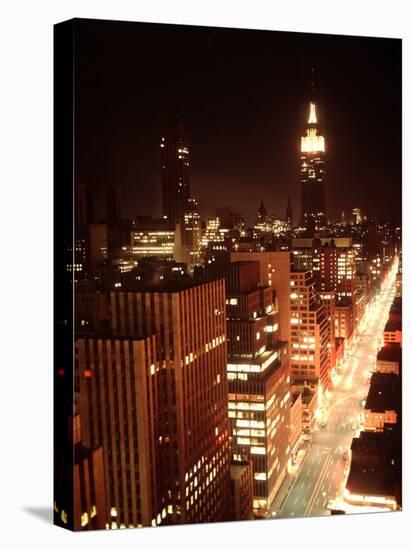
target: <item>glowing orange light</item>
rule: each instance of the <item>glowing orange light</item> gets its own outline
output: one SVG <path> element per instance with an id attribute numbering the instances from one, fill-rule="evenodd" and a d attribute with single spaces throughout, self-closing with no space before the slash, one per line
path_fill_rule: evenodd
<path id="1" fill-rule="evenodd" d="M 310 105 L 310 110 L 308 122 L 310 124 L 316 124 L 317 122 L 316 110 L 316 106 L 315 103 L 311 102 Z"/>

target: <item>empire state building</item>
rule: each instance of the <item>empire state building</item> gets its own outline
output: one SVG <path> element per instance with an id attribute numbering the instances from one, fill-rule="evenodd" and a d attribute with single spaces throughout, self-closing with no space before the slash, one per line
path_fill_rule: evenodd
<path id="1" fill-rule="evenodd" d="M 301 140 L 301 185 L 302 207 L 302 223 L 309 231 L 323 229 L 326 225 L 325 198 L 325 139 L 321 132 L 316 111 L 316 105 L 312 101 L 309 106 L 309 116 Z"/>

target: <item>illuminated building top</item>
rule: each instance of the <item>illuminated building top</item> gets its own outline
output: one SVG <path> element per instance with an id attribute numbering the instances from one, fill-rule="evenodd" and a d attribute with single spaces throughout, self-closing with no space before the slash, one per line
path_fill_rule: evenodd
<path id="1" fill-rule="evenodd" d="M 315 103 L 311 102 L 310 105 L 310 112 L 308 122 L 308 124 L 317 124 L 316 107 Z"/>
<path id="2" fill-rule="evenodd" d="M 325 140 L 323 136 L 319 132 L 319 128 L 317 127 L 318 121 L 316 113 L 316 104 L 311 101 L 309 111 L 308 126 L 305 131 L 305 135 L 301 139 L 301 152 L 309 153 L 324 152 L 325 150 Z"/>

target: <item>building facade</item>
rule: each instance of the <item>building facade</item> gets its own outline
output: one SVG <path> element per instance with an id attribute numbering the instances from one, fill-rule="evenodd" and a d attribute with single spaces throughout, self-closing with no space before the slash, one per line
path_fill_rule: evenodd
<path id="1" fill-rule="evenodd" d="M 253 462 L 253 508 L 256 515 L 265 516 L 285 475 L 290 452 L 290 401 L 287 344 L 279 340 L 279 315 L 274 291 L 268 286 L 259 286 L 259 262 L 235 262 L 224 264 L 212 264 L 206 267 L 206 277 L 223 277 L 226 284 L 227 303 L 226 307 L 228 351 L 228 361 L 227 370 L 229 398 L 228 403 L 229 424 L 234 462 Z"/>
<path id="2" fill-rule="evenodd" d="M 317 297 L 314 280 L 311 271 L 292 272 L 290 282 L 291 288 L 290 300 L 291 306 L 290 329 L 291 355 L 291 373 L 293 382 L 298 384 L 300 381 L 314 385 L 320 384 L 324 390 L 330 385 L 331 367 L 331 357 L 330 352 L 331 348 L 330 321 L 325 312 L 325 308 Z"/>
<path id="3" fill-rule="evenodd" d="M 182 220 L 184 215 L 190 195 L 189 160 L 189 151 L 186 132 L 182 121 L 176 116 L 170 118 L 167 130 L 161 138 L 160 146 L 161 160 L 162 192 L 163 216 L 173 223 L 178 219 Z"/>
<path id="4" fill-rule="evenodd" d="M 309 106 L 309 115 L 301 141 L 301 186 L 302 208 L 302 224 L 309 230 L 316 230 L 326 227 L 325 178 L 325 139 L 321 132 L 320 126 L 318 120 L 315 103 L 311 102 Z"/>
<path id="5" fill-rule="evenodd" d="M 85 447 L 91 448 L 101 445 L 103 449 L 107 528 L 125 528 L 156 525 L 162 523 L 162 496 L 157 477 L 158 449 L 158 436 L 154 413 L 158 408 L 158 381 L 156 375 L 156 344 L 154 336 L 144 339 L 121 337 L 111 338 L 95 336 L 78 339 L 76 343 L 76 369 L 79 380 L 79 408 L 82 421 L 82 436 Z"/>
<path id="6" fill-rule="evenodd" d="M 236 521 L 253 520 L 253 467 L 251 462 L 239 463 L 233 463 L 230 468 L 231 486 L 231 520 Z"/>
<path id="7" fill-rule="evenodd" d="M 157 375 L 159 391 L 158 398 L 159 402 L 157 415 L 159 459 L 158 483 L 162 489 L 161 515 L 165 506 L 167 511 L 164 520 L 170 523 L 188 523 L 222 521 L 228 518 L 230 480 L 229 473 L 230 460 L 227 416 L 228 398 L 226 369 L 227 359 L 225 307 L 225 288 L 223 280 L 201 284 L 194 282 L 168 281 L 164 284 L 135 291 L 111 293 L 112 327 L 115 335 L 152 334 L 156 336 L 156 362 L 151 364 L 159 365 Z"/>

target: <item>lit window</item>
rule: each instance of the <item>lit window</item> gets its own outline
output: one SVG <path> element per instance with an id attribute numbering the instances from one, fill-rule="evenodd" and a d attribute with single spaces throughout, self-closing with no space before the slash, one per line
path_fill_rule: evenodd
<path id="1" fill-rule="evenodd" d="M 264 455 L 266 454 L 266 451 L 264 447 L 251 447 L 251 454 Z"/>

